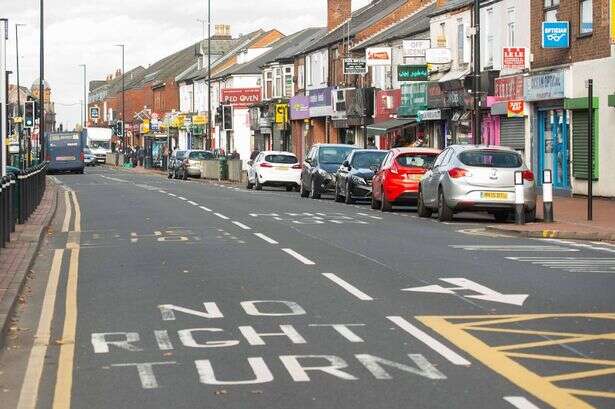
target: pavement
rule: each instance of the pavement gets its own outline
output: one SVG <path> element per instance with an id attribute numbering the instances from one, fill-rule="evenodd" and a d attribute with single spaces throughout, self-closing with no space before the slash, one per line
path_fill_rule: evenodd
<path id="1" fill-rule="evenodd" d="M 86 170 L 86 174 L 56 176 L 70 197 L 57 215 L 36 261 L 32 293 L 18 311 L 18 331 L 0 357 L 1 408 L 152 408 L 281 409 L 522 408 L 611 408 L 615 403 L 615 313 L 614 308 L 615 246 L 558 239 L 539 240 L 486 230 L 491 220 L 462 215 L 450 223 L 418 218 L 413 209 L 381 214 L 365 204 L 345 205 L 331 199 L 301 199 L 297 193 L 271 189 L 253 192 L 237 186 L 171 180 L 158 176 L 99 167 Z"/>
<path id="2" fill-rule="evenodd" d="M 11 320 L 16 304 L 23 301 L 22 292 L 27 275 L 36 255 L 40 243 L 49 225 L 56 210 L 58 189 L 54 183 L 48 181 L 46 190 L 41 203 L 25 224 L 16 226 L 15 232 L 11 234 L 11 240 L 4 249 L 0 250 L 0 349 L 4 344 L 5 338 L 12 325 Z"/>

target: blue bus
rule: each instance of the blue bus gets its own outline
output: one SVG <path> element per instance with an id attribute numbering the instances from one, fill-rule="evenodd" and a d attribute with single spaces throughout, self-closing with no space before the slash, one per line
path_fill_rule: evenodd
<path id="1" fill-rule="evenodd" d="M 78 132 L 52 132 L 47 135 L 46 145 L 47 145 L 46 159 L 49 163 L 49 172 L 72 172 L 82 174 L 85 166 L 84 159 L 84 151 L 83 136 Z"/>

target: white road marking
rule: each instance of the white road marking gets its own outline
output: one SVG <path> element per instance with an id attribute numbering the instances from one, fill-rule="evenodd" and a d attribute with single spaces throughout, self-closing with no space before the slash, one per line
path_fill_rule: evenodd
<path id="1" fill-rule="evenodd" d="M 529 400 L 524 397 L 516 396 L 510 396 L 508 397 L 504 397 L 503 399 L 519 409 L 538 409 L 540 408 L 529 401 Z"/>
<path id="2" fill-rule="evenodd" d="M 550 239 L 550 241 L 556 242 L 564 244 L 582 248 L 600 251 L 603 251 L 611 253 L 615 253 L 615 249 L 602 247 L 598 247 L 594 245 L 584 243 L 580 243 L 571 241 L 556 239 Z M 603 245 L 604 243 L 597 242 L 593 242 L 591 243 Z"/>
<path id="3" fill-rule="evenodd" d="M 315 265 L 315 263 L 302 255 L 293 250 L 289 248 L 283 248 L 282 250 L 293 257 L 301 262 L 306 265 Z"/>
<path id="4" fill-rule="evenodd" d="M 194 206 L 198 206 L 198 203 L 197 203 L 193 201 L 189 201 L 186 203 L 188 203 Z"/>
<path id="5" fill-rule="evenodd" d="M 229 220 L 229 217 L 226 216 L 222 214 L 218 213 L 215 213 L 213 214 L 220 218 L 224 220 Z"/>
<path id="6" fill-rule="evenodd" d="M 167 194 L 167 192 L 163 190 L 158 190 L 158 192 L 163 194 Z"/>
<path id="7" fill-rule="evenodd" d="M 423 331 L 413 325 L 402 317 L 398 316 L 388 316 L 387 318 L 402 329 L 422 342 L 453 364 L 463 366 L 470 366 L 471 363 L 449 348 Z"/>
<path id="8" fill-rule="evenodd" d="M 177 198 L 183 201 L 187 201 L 188 199 L 184 197 L 180 196 Z"/>
<path id="9" fill-rule="evenodd" d="M 524 262 L 528 262 L 537 265 L 553 269 L 559 269 L 570 272 L 577 273 L 615 273 L 615 258 L 586 258 L 564 257 L 505 257 L 509 260 Z"/>
<path id="10" fill-rule="evenodd" d="M 615 247 L 615 244 L 609 243 L 607 242 L 593 241 L 591 243 L 599 245 L 605 245 L 611 247 Z"/>
<path id="11" fill-rule="evenodd" d="M 212 210 L 204 206 L 199 206 L 199 208 L 203 210 L 208 212 L 212 212 Z"/>
<path id="12" fill-rule="evenodd" d="M 168 195 L 173 197 L 177 197 L 177 195 L 172 193 L 168 193 Z"/>
<path id="13" fill-rule="evenodd" d="M 237 221 L 233 221 L 232 223 L 244 230 L 250 230 L 252 229 L 248 226 L 244 224 Z"/>
<path id="14" fill-rule="evenodd" d="M 365 301 L 373 301 L 373 298 L 346 281 L 342 279 L 335 274 L 331 273 L 323 273 L 323 277 L 324 276 L 332 281 L 360 300 Z"/>
<path id="15" fill-rule="evenodd" d="M 271 238 L 261 233 L 254 233 L 255 235 L 256 236 L 267 242 L 271 244 L 279 244 L 278 242 Z"/>
<path id="16" fill-rule="evenodd" d="M 580 250 L 556 246 L 528 245 L 452 245 L 448 247 L 470 251 L 488 251 L 511 252 L 577 252 Z"/>

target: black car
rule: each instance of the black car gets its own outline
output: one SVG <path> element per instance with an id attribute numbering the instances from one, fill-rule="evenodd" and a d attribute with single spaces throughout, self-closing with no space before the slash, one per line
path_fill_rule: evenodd
<path id="1" fill-rule="evenodd" d="M 310 196 L 315 199 L 320 198 L 322 193 L 333 192 L 335 189 L 335 174 L 348 155 L 357 148 L 351 145 L 335 144 L 317 144 L 312 147 L 305 159 L 303 168 L 301 173 L 300 190 L 301 197 L 306 197 Z"/>
<path id="2" fill-rule="evenodd" d="M 372 189 L 372 179 L 376 171 L 378 170 L 388 151 L 372 149 L 361 149 L 353 151 L 338 170 L 335 176 L 336 177 L 335 200 L 338 202 L 353 203 L 355 198 L 359 198 L 366 199 L 371 197 Z"/>

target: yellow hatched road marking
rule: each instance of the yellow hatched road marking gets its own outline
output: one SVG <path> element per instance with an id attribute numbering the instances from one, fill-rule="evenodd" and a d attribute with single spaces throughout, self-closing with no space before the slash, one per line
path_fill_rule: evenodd
<path id="1" fill-rule="evenodd" d="M 578 372 L 565 374 L 549 376 L 544 378 L 552 382 L 558 381 L 579 379 L 584 378 L 593 377 L 611 374 L 615 373 L 615 367 L 611 367 L 613 368 L 608 368 Z"/>
<path id="2" fill-rule="evenodd" d="M 587 335 L 582 336 L 566 338 L 562 339 L 532 342 L 510 345 L 505 345 L 493 348 L 499 351 L 520 350 L 518 349 L 534 348 L 538 347 L 555 345 L 575 343 L 588 341 L 601 340 L 615 340 L 615 333 L 611 334 Z"/>
<path id="3" fill-rule="evenodd" d="M 573 357 L 567 356 L 556 356 L 552 355 L 536 354 L 513 352 L 507 352 L 506 355 L 510 357 L 523 358 L 541 360 L 564 362 L 579 363 L 601 365 L 615 365 L 615 360 L 607 360 L 584 358 Z"/>

